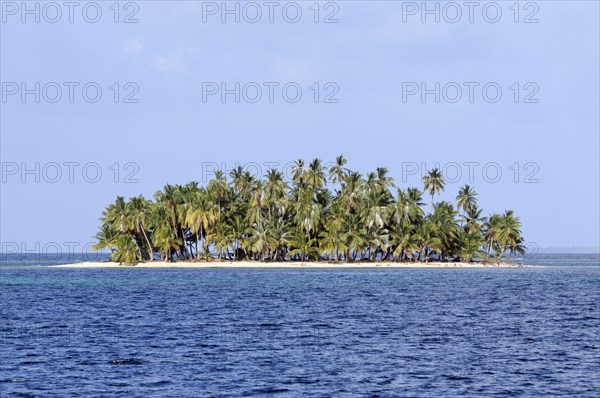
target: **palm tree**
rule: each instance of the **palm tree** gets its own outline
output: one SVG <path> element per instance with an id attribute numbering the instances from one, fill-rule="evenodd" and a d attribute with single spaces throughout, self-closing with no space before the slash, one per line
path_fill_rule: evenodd
<path id="1" fill-rule="evenodd" d="M 162 258 L 167 261 L 172 261 L 173 253 L 179 251 L 184 242 L 181 239 L 177 237 L 177 233 L 176 230 L 172 229 L 170 225 L 166 224 L 159 228 L 153 236 L 154 242 L 155 247 L 157 247 Z"/>
<path id="2" fill-rule="evenodd" d="M 165 209 L 171 225 L 175 230 L 178 230 L 177 219 L 177 208 L 176 187 L 169 184 L 164 186 L 162 191 L 157 191 L 155 195 L 155 200 L 158 202 L 164 203 Z"/>
<path id="3" fill-rule="evenodd" d="M 186 215 L 185 224 L 196 237 L 196 259 L 200 258 L 200 247 L 205 241 L 205 236 L 212 226 L 216 218 L 216 213 L 215 208 L 210 200 L 206 191 L 202 188 L 196 192 L 196 193 L 189 210 Z M 208 245 L 203 245 L 204 253 L 207 253 L 208 249 L 207 250 Z"/>
<path id="4" fill-rule="evenodd" d="M 285 195 L 288 188 L 283 178 L 283 174 L 275 169 L 272 169 L 267 172 L 264 193 L 265 194 L 264 199 L 268 204 L 269 220 L 277 213 L 280 214 L 282 210 L 281 203 Z"/>
<path id="5" fill-rule="evenodd" d="M 104 213 L 104 217 L 109 225 L 113 228 L 112 229 L 120 233 L 124 233 L 127 232 L 127 204 L 123 196 L 117 196 L 117 197 L 114 203 L 107 207 L 106 211 Z"/>
<path id="6" fill-rule="evenodd" d="M 366 228 L 364 226 L 363 219 L 362 221 L 359 214 L 353 214 L 348 216 L 343 225 L 341 237 L 346 248 L 345 258 L 346 262 L 352 262 L 356 259 L 357 255 L 361 250 L 365 243 Z"/>
<path id="7" fill-rule="evenodd" d="M 283 218 L 280 218 L 271 225 L 270 232 L 270 236 L 272 239 L 273 250 L 272 259 L 275 260 L 281 260 L 285 258 L 286 250 L 290 245 L 292 241 L 293 235 L 293 230 L 291 226 L 289 221 Z"/>
<path id="8" fill-rule="evenodd" d="M 415 236 L 416 242 L 420 249 L 419 255 L 419 259 L 422 252 L 425 262 L 429 262 L 429 259 L 432 253 L 440 253 L 442 249 L 442 242 L 440 238 L 435 235 L 434 229 L 433 225 L 429 219 L 427 219 L 417 227 Z"/>
<path id="9" fill-rule="evenodd" d="M 223 222 L 219 222 L 214 226 L 214 230 L 213 241 L 214 247 L 218 254 L 218 259 L 222 261 L 224 253 L 227 260 L 229 256 L 229 248 L 231 243 L 234 239 L 234 233 L 231 227 L 227 223 Z"/>
<path id="10" fill-rule="evenodd" d="M 375 226 L 382 228 L 386 225 L 390 212 L 389 203 L 390 205 L 389 199 L 384 192 L 374 191 L 369 194 L 365 199 L 364 207 L 366 220 L 368 228 Z"/>
<path id="11" fill-rule="evenodd" d="M 217 204 L 217 219 L 220 220 L 221 214 L 221 207 L 222 203 L 225 199 L 228 191 L 228 186 L 226 180 L 225 173 L 221 170 L 217 170 L 215 173 L 215 178 L 208 183 L 207 187 L 207 191 L 211 197 Z"/>
<path id="12" fill-rule="evenodd" d="M 483 218 L 475 190 L 467 185 L 461 187 L 456 198 L 456 205 L 443 201 L 434 204 L 434 196 L 444 190 L 444 182 L 439 169 L 432 169 L 424 178 L 425 192 L 431 196 L 431 212 L 425 214 L 422 191 L 414 187 L 396 188 L 396 197 L 389 191 L 395 184 L 384 166 L 363 176 L 346 168 L 346 160 L 341 154 L 328 170 L 319 159 L 314 159 L 307 168 L 301 159 L 294 164 L 291 185 L 286 184 L 280 171 L 271 168 L 262 178 L 255 178 L 239 166 L 230 173 L 230 184 L 222 171 L 218 171 L 205 188 L 193 181 L 185 185 L 166 185 L 154 195 L 153 202 L 138 196 L 126 201 L 121 195 L 102 212 L 101 224 L 93 250 L 111 249 L 111 260 L 127 263 L 154 259 L 155 254 L 168 261 L 204 258 L 209 261 L 213 256 L 233 260 L 250 259 L 266 261 L 302 260 L 389 261 L 418 260 L 428 262 L 432 257 L 443 261 L 452 260 L 473 261 L 481 257 L 499 262 L 508 254 L 513 256 L 524 251 L 520 219 L 510 210 Z M 329 189 L 326 176 L 340 188 L 334 192 Z"/>
<path id="13" fill-rule="evenodd" d="M 483 242 L 483 237 L 479 230 L 461 230 L 459 237 L 459 248 L 457 254 L 461 260 L 467 262 L 471 262 L 475 258 L 479 257 L 486 253 L 481 249 Z"/>
<path id="14" fill-rule="evenodd" d="M 249 232 L 246 220 L 244 218 L 241 214 L 236 214 L 231 220 L 231 236 L 233 244 L 233 259 L 236 260 L 238 259 L 238 252 L 240 255 L 242 251 L 245 251 L 246 247 L 246 241 L 245 239 Z"/>
<path id="15" fill-rule="evenodd" d="M 347 161 L 342 154 L 336 157 L 335 164 L 329 170 L 329 177 L 333 184 L 338 183 L 342 184 L 347 174 L 347 169 L 344 167 L 347 163 Z"/>
<path id="16" fill-rule="evenodd" d="M 392 177 L 388 177 L 389 172 L 387 168 L 383 167 L 378 167 L 376 170 L 377 177 L 377 181 L 376 183 L 381 192 L 385 192 L 386 196 L 392 197 L 389 191 L 390 188 L 394 187 L 394 180 Z"/>
<path id="17" fill-rule="evenodd" d="M 316 191 L 324 187 L 326 182 L 326 175 L 322 165 L 322 160 L 315 158 L 310 164 L 307 173 L 307 182 L 309 187 L 314 191 Z"/>
<path id="18" fill-rule="evenodd" d="M 252 233 L 251 242 L 251 250 L 261 257 L 258 258 L 263 261 L 269 259 L 269 252 L 277 243 L 272 237 L 269 233 L 268 229 L 261 223 L 257 224 L 254 224 L 251 231 Z"/>
<path id="19" fill-rule="evenodd" d="M 339 261 L 339 254 L 340 250 L 345 246 L 341 238 L 339 228 L 336 226 L 330 226 L 330 227 L 321 231 L 318 236 L 319 248 L 322 254 L 329 260 L 334 260 Z"/>
<path id="20" fill-rule="evenodd" d="M 468 185 L 464 185 L 464 186 L 460 188 L 458 195 L 456 197 L 457 207 L 461 209 L 465 214 L 468 213 L 477 206 L 477 197 L 476 199 L 477 194 L 473 188 Z"/>
<path id="21" fill-rule="evenodd" d="M 96 244 L 92 246 L 92 250 L 97 251 L 107 248 L 114 252 L 116 243 L 117 234 L 109 224 L 102 224 L 99 232 L 95 235 L 95 239 L 98 240 Z"/>
<path id="22" fill-rule="evenodd" d="M 521 225 L 519 218 L 514 216 L 514 212 L 511 210 L 507 210 L 501 217 L 500 215 L 497 237 L 500 250 L 497 253 L 497 262 L 499 263 L 503 254 L 504 254 L 507 248 L 513 248 L 513 250 L 517 250 L 522 243 L 521 230 L 520 231 Z"/>
<path id="23" fill-rule="evenodd" d="M 292 248 L 287 254 L 292 257 L 296 256 L 300 256 L 300 261 L 307 261 L 307 259 L 316 258 L 318 255 L 318 248 L 316 245 L 316 239 L 311 239 L 309 235 L 300 232 L 292 236 L 290 240 L 290 247 Z"/>
<path id="24" fill-rule="evenodd" d="M 392 253 L 397 261 L 402 261 L 406 257 L 412 258 L 419 249 L 417 242 L 417 237 L 414 231 L 415 227 L 405 220 L 396 226 L 390 233 L 390 245 L 393 249 Z"/>
<path id="25" fill-rule="evenodd" d="M 130 235 L 122 234 L 115 241 L 116 250 L 110 255 L 112 259 L 120 264 L 124 263 L 129 264 L 134 264 L 142 258 L 138 257 L 139 249 L 134 240 Z"/>
<path id="26" fill-rule="evenodd" d="M 406 220 L 413 224 L 417 224 L 423 216 L 424 212 L 421 206 L 423 205 L 421 197 L 421 192 L 416 189 L 410 189 L 406 191 L 398 188 L 397 193 L 397 200 L 390 203 L 390 211 L 393 216 L 394 222 L 399 223 L 403 220 Z"/>
<path id="27" fill-rule="evenodd" d="M 451 255 L 455 248 L 460 229 L 456 220 L 456 217 L 458 213 L 449 202 L 443 201 L 434 206 L 434 212 L 428 216 L 431 223 L 432 229 L 434 236 L 438 238 L 441 243 L 440 251 L 439 252 L 441 261 L 443 260 Z"/>
<path id="28" fill-rule="evenodd" d="M 471 208 L 467 214 L 462 216 L 463 221 L 465 230 L 470 231 L 481 231 L 482 225 L 484 223 L 487 221 L 487 218 L 482 216 L 482 210 L 475 205 Z"/>
<path id="29" fill-rule="evenodd" d="M 293 183 L 297 185 L 297 186 L 301 186 L 303 182 L 306 171 L 305 167 L 305 163 L 303 159 L 300 159 L 296 160 L 293 167 L 292 168 L 292 174 L 293 172 L 292 179 Z"/>
<path id="30" fill-rule="evenodd" d="M 498 243 L 499 244 L 501 224 L 501 216 L 497 214 L 492 214 L 483 225 L 483 232 L 484 240 L 487 245 L 486 255 L 489 257 L 492 249 L 497 247 Z"/>
<path id="31" fill-rule="evenodd" d="M 434 168 L 428 172 L 426 176 L 423 178 L 424 186 L 425 191 L 431 195 L 431 202 L 433 206 L 433 199 L 435 194 L 441 193 L 444 189 L 444 185 L 445 183 L 442 174 L 438 168 Z"/>
<path id="32" fill-rule="evenodd" d="M 127 204 L 128 218 L 128 222 L 138 234 L 141 232 L 147 245 L 148 255 L 147 259 L 151 261 L 153 260 L 153 249 L 147 234 L 146 231 L 146 221 L 148 213 L 148 202 L 141 196 L 131 198 Z"/>
<path id="33" fill-rule="evenodd" d="M 313 201 L 313 194 L 309 191 L 305 191 L 296 208 L 296 222 L 300 230 L 308 234 L 316 231 L 320 223 L 323 206 L 320 203 Z"/>
<path id="34" fill-rule="evenodd" d="M 389 232 L 386 228 L 378 227 L 373 227 L 368 229 L 368 231 L 365 237 L 366 242 L 364 243 L 369 245 L 366 249 L 369 253 L 365 253 L 360 257 L 367 258 L 371 261 L 375 261 L 378 254 L 382 254 L 382 258 L 386 256 L 390 247 L 390 236 Z"/>
<path id="35" fill-rule="evenodd" d="M 135 229 L 131 221 L 130 211 L 130 207 L 122 196 L 118 196 L 114 203 L 107 207 L 104 213 L 104 220 L 117 235 L 114 241 L 118 241 L 124 245 L 123 247 L 128 247 L 130 241 L 123 239 L 119 239 L 121 235 L 127 235 L 132 240 L 136 247 L 141 260 L 142 257 L 142 252 L 139 244 L 134 235 Z"/>
<path id="36" fill-rule="evenodd" d="M 357 206 L 358 201 L 360 200 L 363 193 L 363 182 L 362 177 L 359 173 L 355 172 L 351 172 L 346 176 L 344 185 L 340 194 L 343 206 L 350 212 L 354 211 Z"/>
<path id="37" fill-rule="evenodd" d="M 229 175 L 231 179 L 231 182 L 232 186 L 236 192 L 241 192 L 244 181 L 244 171 L 242 166 L 238 165 L 235 169 L 231 171 Z"/>

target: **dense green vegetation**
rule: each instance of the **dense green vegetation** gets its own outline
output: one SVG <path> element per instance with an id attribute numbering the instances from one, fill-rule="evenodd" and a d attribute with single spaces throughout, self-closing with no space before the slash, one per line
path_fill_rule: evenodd
<path id="1" fill-rule="evenodd" d="M 167 185 L 149 201 L 140 196 L 126 200 L 120 196 L 104 210 L 95 250 L 110 249 L 112 260 L 122 263 L 132 263 L 159 258 L 166 260 L 214 259 L 276 261 L 292 260 L 333 261 L 444 261 L 480 259 L 499 262 L 505 256 L 524 252 L 519 219 L 510 211 L 483 217 L 474 189 L 467 185 L 460 188 L 454 204 L 444 201 L 434 203 L 435 196 L 444 190 L 444 180 L 439 170 L 433 169 L 423 178 L 424 192 L 414 188 L 402 189 L 395 186 L 386 168 L 382 167 L 364 177 L 346 168 L 346 160 L 340 155 L 332 167 L 326 169 L 318 158 L 306 167 L 303 160 L 296 161 L 290 186 L 285 182 L 282 172 L 271 168 L 261 181 L 239 167 L 229 174 L 230 182 L 222 171 L 217 171 L 214 178 L 203 188 L 195 181 L 183 186 Z M 431 197 L 431 206 L 424 204 L 423 192 Z M 424 207 L 431 207 L 431 213 L 425 214 Z"/>

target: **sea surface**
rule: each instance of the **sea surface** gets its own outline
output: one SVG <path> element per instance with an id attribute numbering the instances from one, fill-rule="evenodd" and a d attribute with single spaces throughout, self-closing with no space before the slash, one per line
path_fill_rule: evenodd
<path id="1" fill-rule="evenodd" d="M 31 397 L 243 397 L 247 396 L 376 397 L 600 397 L 600 258 L 596 255 L 532 255 L 525 262 L 548 267 L 508 269 L 211 269 L 53 269 L 46 265 L 69 261 L 27 256 L 3 256 L 0 266 L 0 396 Z"/>

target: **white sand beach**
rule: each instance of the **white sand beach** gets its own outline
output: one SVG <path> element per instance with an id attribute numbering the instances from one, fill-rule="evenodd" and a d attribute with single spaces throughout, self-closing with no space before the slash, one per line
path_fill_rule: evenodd
<path id="1" fill-rule="evenodd" d="M 308 269 L 317 268 L 339 268 L 343 269 L 356 268 L 404 268 L 408 269 L 421 268 L 507 268 L 533 267 L 533 266 L 509 263 L 491 264 L 458 262 L 406 262 L 402 263 L 380 262 L 333 263 L 317 262 L 277 262 L 229 261 L 183 261 L 175 262 L 153 261 L 151 262 L 140 262 L 135 265 L 127 264 L 119 264 L 115 262 L 86 262 L 69 264 L 54 265 L 50 267 L 61 268 L 293 268 L 297 269 L 304 268 Z"/>

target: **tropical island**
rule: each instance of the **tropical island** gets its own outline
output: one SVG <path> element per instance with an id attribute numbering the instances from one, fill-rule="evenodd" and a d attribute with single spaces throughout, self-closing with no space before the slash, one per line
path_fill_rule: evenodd
<path id="1" fill-rule="evenodd" d="M 271 168 L 261 180 L 239 166 L 229 173 L 229 180 L 224 172 L 217 170 L 213 179 L 204 187 L 193 181 L 185 185 L 167 185 L 156 193 L 152 202 L 139 195 L 126 201 L 121 195 L 103 211 L 95 250 L 109 249 L 111 261 L 121 264 L 149 263 L 156 260 L 169 263 L 192 262 L 270 263 L 301 262 L 332 264 L 399 263 L 426 266 L 429 262 L 498 265 L 503 261 L 512 261 L 517 253 L 523 254 L 525 250 L 519 218 L 511 211 L 485 216 L 478 206 L 477 193 L 470 185 L 461 186 L 454 204 L 446 201 L 435 202 L 435 196 L 444 191 L 445 182 L 439 169 L 431 169 L 423 178 L 423 189 L 396 187 L 386 168 L 381 167 L 365 176 L 346 167 L 347 160 L 340 154 L 331 167 L 325 167 L 320 159 L 314 159 L 307 167 L 302 159 L 294 162 L 290 184 L 286 182 L 281 171 Z M 425 203 L 424 194 L 428 194 L 429 204 Z"/>

